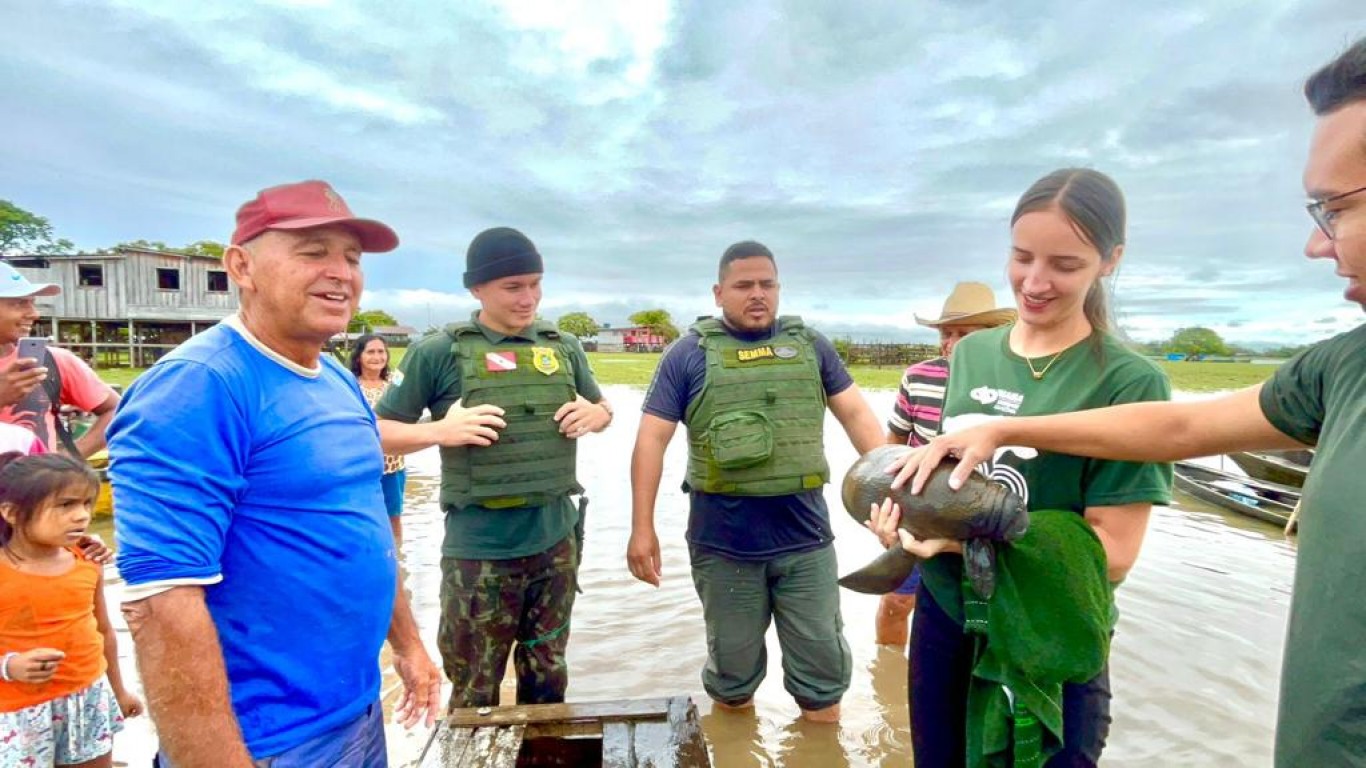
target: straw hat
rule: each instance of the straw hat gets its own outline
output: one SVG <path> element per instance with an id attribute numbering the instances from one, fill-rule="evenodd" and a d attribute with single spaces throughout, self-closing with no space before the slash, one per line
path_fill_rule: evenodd
<path id="1" fill-rule="evenodd" d="M 994 293 L 988 285 L 978 282 L 959 282 L 944 303 L 939 319 L 926 319 L 916 315 L 915 319 L 919 324 L 932 327 L 947 325 L 969 325 L 998 326 L 1014 321 L 1018 312 L 1012 308 L 996 308 Z"/>

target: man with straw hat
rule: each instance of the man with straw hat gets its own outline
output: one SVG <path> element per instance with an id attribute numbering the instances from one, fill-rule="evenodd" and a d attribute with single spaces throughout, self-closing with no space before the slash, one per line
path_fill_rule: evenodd
<path id="1" fill-rule="evenodd" d="M 939 317 L 931 320 L 916 315 L 916 323 L 939 330 L 940 357 L 910 365 L 904 373 L 892 414 L 887 423 L 888 444 L 921 446 L 939 433 L 942 404 L 949 371 L 949 358 L 956 343 L 971 332 L 1014 322 L 1017 312 L 1012 308 L 997 308 L 992 288 L 981 282 L 959 282 L 944 303 Z M 876 643 L 905 646 L 909 638 L 908 618 L 915 606 L 919 577 L 918 568 L 897 590 L 882 596 L 876 619 Z"/>

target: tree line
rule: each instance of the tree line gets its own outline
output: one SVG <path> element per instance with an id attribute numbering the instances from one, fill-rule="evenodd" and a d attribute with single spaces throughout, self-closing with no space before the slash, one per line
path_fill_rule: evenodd
<path id="1" fill-rule="evenodd" d="M 29 254 L 46 255 L 68 254 L 75 251 L 76 247 L 69 239 L 56 237 L 53 226 L 47 218 L 28 211 L 7 200 L 0 199 L 0 256 Z M 221 258 L 226 245 L 212 240 L 202 240 L 182 246 L 171 246 L 163 242 L 140 240 L 122 242 L 100 251 L 106 251 L 124 247 Z"/>
<path id="2" fill-rule="evenodd" d="M 645 328 L 651 333 L 662 337 L 667 343 L 679 338 L 680 332 L 674 323 L 669 312 L 663 309 L 649 309 L 633 313 L 628 319 L 632 326 Z M 602 328 L 601 324 L 585 312 L 572 312 L 559 317 L 555 325 L 561 330 L 581 338 L 590 338 L 596 335 Z"/>
<path id="3" fill-rule="evenodd" d="M 1289 358 L 1307 349 L 1311 344 L 1285 346 L 1258 351 L 1250 348 L 1227 342 L 1215 331 L 1205 327 L 1196 326 L 1179 329 L 1167 340 L 1136 344 L 1140 352 L 1153 356 L 1181 355 L 1184 360 L 1195 360 L 1207 357 L 1256 356 L 1276 358 Z"/>
<path id="4" fill-rule="evenodd" d="M 73 252 L 76 248 L 71 241 L 57 236 L 48 219 L 23 209 L 9 201 L 0 199 L 0 256 L 24 254 L 52 255 Z M 1292 345 L 1259 352 L 1227 342 L 1215 331 L 1205 327 L 1195 326 L 1177 330 L 1170 339 L 1134 345 L 1143 353 L 1156 356 L 1178 354 L 1189 360 L 1212 356 L 1249 355 L 1259 354 L 1271 357 L 1291 357 L 1311 345 Z M 221 258 L 226 245 L 212 240 L 202 240 L 178 247 L 161 242 L 140 239 L 117 244 L 111 248 L 127 247 Z M 677 338 L 681 333 L 665 309 L 646 309 L 630 315 L 629 321 L 633 326 L 642 327 L 670 342 Z M 570 312 L 557 319 L 556 327 L 577 337 L 592 338 L 603 326 L 586 312 Z M 375 327 L 398 325 L 398 320 L 383 310 L 362 310 L 352 319 L 349 330 L 354 333 L 369 331 Z"/>

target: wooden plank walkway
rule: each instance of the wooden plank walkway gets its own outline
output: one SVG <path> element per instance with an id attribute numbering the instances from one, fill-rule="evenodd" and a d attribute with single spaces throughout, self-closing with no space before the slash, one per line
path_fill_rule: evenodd
<path id="1" fill-rule="evenodd" d="M 711 768 L 695 705 L 686 697 L 500 707 L 456 710 L 438 727 L 422 756 L 419 768 L 539 768 L 543 766 L 603 766 L 607 768 Z"/>

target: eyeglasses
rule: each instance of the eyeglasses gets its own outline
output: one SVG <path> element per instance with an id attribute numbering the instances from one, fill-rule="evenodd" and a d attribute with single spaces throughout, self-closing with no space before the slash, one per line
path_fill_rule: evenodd
<path id="1" fill-rule="evenodd" d="M 1335 240 L 1334 224 L 1335 212 L 1324 211 L 1324 207 L 1328 204 L 1348 197 L 1366 191 L 1366 186 L 1357 189 L 1336 195 L 1320 200 L 1312 201 L 1306 204 L 1306 210 L 1319 228 L 1329 240 Z"/>

